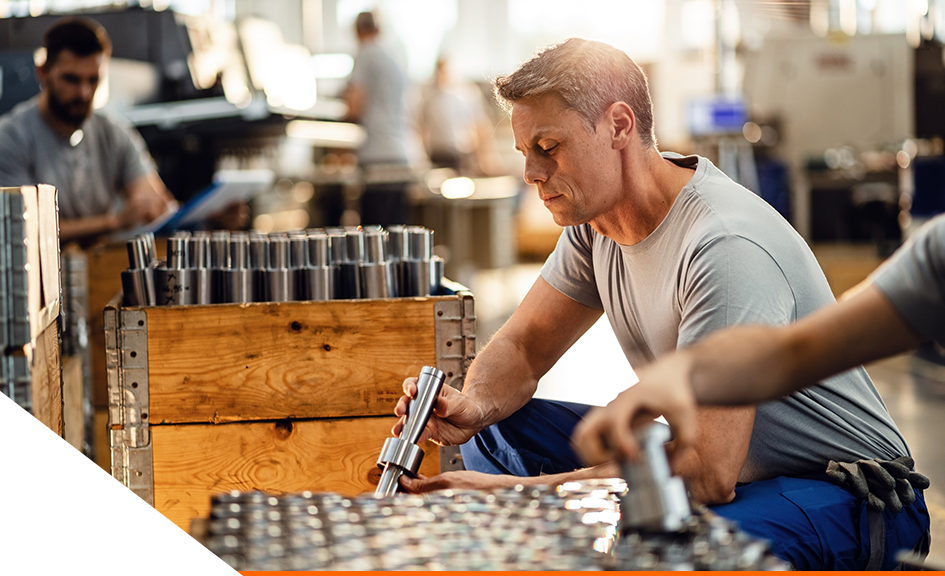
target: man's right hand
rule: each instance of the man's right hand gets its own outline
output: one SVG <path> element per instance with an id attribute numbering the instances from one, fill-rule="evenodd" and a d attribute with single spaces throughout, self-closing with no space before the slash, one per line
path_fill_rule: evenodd
<path id="1" fill-rule="evenodd" d="M 418 441 L 418 444 L 428 439 L 438 444 L 446 446 L 463 444 L 485 427 L 483 410 L 474 400 L 449 386 L 444 386 L 441 391 L 434 406 L 433 413 Z M 409 404 L 417 394 L 417 378 L 407 378 L 403 384 L 404 395 L 400 398 L 395 408 L 395 414 L 401 418 L 392 430 L 394 436 L 399 437 L 403 427 Z"/>

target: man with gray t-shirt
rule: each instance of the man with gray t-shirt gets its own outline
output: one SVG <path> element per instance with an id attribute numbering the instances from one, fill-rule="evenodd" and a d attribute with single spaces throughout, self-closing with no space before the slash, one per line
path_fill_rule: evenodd
<path id="1" fill-rule="evenodd" d="M 721 173 L 704 158 L 659 153 L 653 136 L 652 109 L 643 72 L 624 53 L 596 42 L 573 39 L 546 49 L 510 75 L 496 79 L 496 94 L 510 112 L 516 149 L 525 156 L 525 181 L 535 185 L 547 209 L 566 230 L 538 280 L 515 312 L 469 367 L 462 393 L 445 389 L 422 438 L 462 447 L 466 471 L 401 481 L 406 490 L 418 492 L 442 488 L 488 488 L 517 484 L 551 484 L 573 479 L 620 475 L 615 462 L 584 469 L 568 440 L 589 406 L 532 399 L 539 378 L 605 312 L 631 365 L 639 369 L 664 353 L 691 345 L 719 328 L 746 323 L 785 325 L 833 301 L 826 281 L 807 245 L 771 207 Z M 705 408 L 698 410 L 698 438 L 687 452 L 673 455 L 673 471 L 686 480 L 693 498 L 738 521 L 747 532 L 772 540 L 774 552 L 802 569 L 864 568 L 871 551 L 864 503 L 823 477 L 829 461 L 851 462 L 865 458 L 888 460 L 909 454 L 907 446 L 866 374 L 861 367 L 808 390 L 759 407 Z M 886 519 L 888 539 L 898 547 L 921 546 L 929 524 L 922 499 Z M 395 413 L 403 415 L 417 384 L 410 378 Z"/>
<path id="2" fill-rule="evenodd" d="M 45 183 L 57 187 L 60 217 L 60 237 L 62 241 L 91 238 L 151 221 L 165 212 L 171 198 L 157 174 L 139 136 L 130 130 L 93 111 L 92 104 L 104 64 L 110 53 L 110 43 L 103 28 L 91 20 L 79 18 L 67 18 L 57 22 L 47 32 L 44 40 L 45 62 L 36 68 L 42 88 L 38 96 L 17 106 L 0 120 L 0 186 L 15 186 Z"/>

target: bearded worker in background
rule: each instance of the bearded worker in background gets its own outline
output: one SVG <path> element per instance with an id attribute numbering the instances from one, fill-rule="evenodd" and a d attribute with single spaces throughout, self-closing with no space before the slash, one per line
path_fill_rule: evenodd
<path id="1" fill-rule="evenodd" d="M 41 88 L 39 96 L 18 105 L 0 120 L 0 186 L 15 186 L 45 183 L 57 187 L 60 218 L 60 237 L 62 241 L 90 239 L 150 222 L 166 212 L 172 199 L 159 176 L 140 136 L 135 132 L 94 111 L 92 103 L 112 48 L 104 28 L 93 21 L 82 18 L 67 18 L 57 22 L 47 32 L 44 39 L 45 59 L 36 69 Z"/>

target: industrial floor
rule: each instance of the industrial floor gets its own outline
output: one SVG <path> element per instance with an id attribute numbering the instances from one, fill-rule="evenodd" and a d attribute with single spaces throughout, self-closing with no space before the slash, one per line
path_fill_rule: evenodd
<path id="1" fill-rule="evenodd" d="M 931 487 L 925 492 L 932 523 L 932 545 L 928 563 L 945 567 L 945 429 L 945 367 L 910 354 L 896 357 L 869 365 L 867 369 L 893 417 L 910 446 L 919 471 L 931 477 Z M 538 397 L 603 405 L 636 380 L 619 347 L 606 319 L 601 318 L 539 383 Z M 476 297 L 477 331 L 480 348 L 509 316 L 538 276 L 541 265 L 529 264 L 495 270 L 481 270 L 463 280 Z M 859 281 L 880 261 L 860 248 L 841 250 L 831 248 L 825 251 L 816 251 L 836 293 L 840 293 Z M 586 381 L 594 380 L 594 395 L 589 397 Z"/>

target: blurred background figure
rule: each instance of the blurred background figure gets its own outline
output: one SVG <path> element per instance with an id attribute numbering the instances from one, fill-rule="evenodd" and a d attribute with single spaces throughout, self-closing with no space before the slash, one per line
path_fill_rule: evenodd
<path id="1" fill-rule="evenodd" d="M 0 119 L 0 186 L 16 186 L 48 182 L 58 189 L 61 241 L 91 241 L 101 236 L 150 222 L 165 213 L 172 199 L 157 173 L 153 162 L 137 132 L 93 110 L 92 103 L 111 52 L 111 43 L 104 28 L 92 20 L 81 18 L 64 18 L 48 29 L 44 37 L 45 60 L 35 68 L 42 89 L 37 96 L 20 104 Z"/>
<path id="2" fill-rule="evenodd" d="M 364 173 L 365 187 L 361 197 L 361 223 L 386 225 L 407 223 L 409 212 L 408 188 L 410 175 L 407 148 L 407 128 L 405 94 L 408 83 L 404 71 L 378 41 L 380 32 L 372 12 L 362 12 L 356 17 L 355 26 L 359 47 L 344 98 L 348 106 L 347 120 L 359 123 L 366 130 L 367 139 L 358 151 L 359 164 Z"/>
<path id="3" fill-rule="evenodd" d="M 483 175 L 493 175 L 498 172 L 498 163 L 490 143 L 492 124 L 487 104 L 481 90 L 474 84 L 455 77 L 446 58 L 440 57 L 437 61 L 432 82 L 423 89 L 419 119 L 422 139 L 427 154 L 433 167 L 454 169 L 459 174 L 472 176 Z"/>

